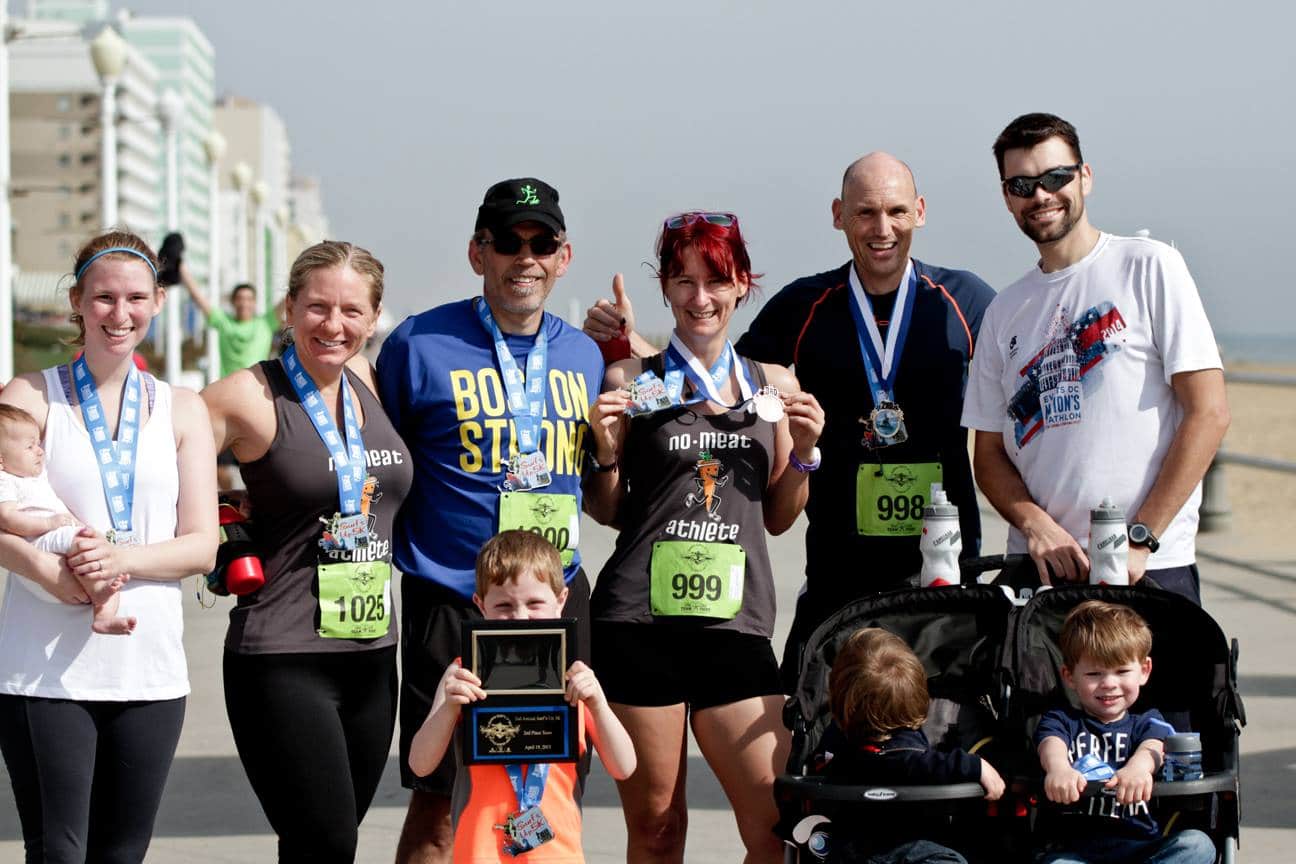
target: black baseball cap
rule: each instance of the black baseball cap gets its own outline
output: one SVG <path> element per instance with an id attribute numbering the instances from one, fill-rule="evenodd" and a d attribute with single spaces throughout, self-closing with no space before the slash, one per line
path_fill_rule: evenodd
<path id="1" fill-rule="evenodd" d="M 552 186 L 534 178 L 517 178 L 498 182 L 489 188 L 478 211 L 474 230 L 485 228 L 495 231 L 529 221 L 538 223 L 550 229 L 556 234 L 565 231 L 565 221 L 558 203 L 560 194 Z"/>

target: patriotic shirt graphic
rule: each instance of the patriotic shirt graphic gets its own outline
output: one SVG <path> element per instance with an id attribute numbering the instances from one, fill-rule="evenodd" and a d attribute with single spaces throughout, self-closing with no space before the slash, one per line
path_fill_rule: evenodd
<path id="1" fill-rule="evenodd" d="M 1008 405 L 1008 411 L 1014 422 L 1014 439 L 1019 448 L 1030 442 L 1041 430 L 1075 424 L 1082 420 L 1086 377 L 1106 357 L 1121 349 L 1111 338 L 1126 329 L 1126 323 L 1118 309 L 1110 302 L 1103 302 L 1088 309 L 1073 320 L 1065 307 L 1061 307 L 1044 344 L 1018 372 L 1019 385 Z"/>

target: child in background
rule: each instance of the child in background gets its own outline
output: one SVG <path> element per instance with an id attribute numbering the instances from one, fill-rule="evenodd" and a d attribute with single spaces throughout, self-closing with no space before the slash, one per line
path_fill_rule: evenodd
<path id="1" fill-rule="evenodd" d="M 1037 749 L 1045 776 L 1045 792 L 1048 799 L 1065 807 L 1042 812 L 1043 835 L 1052 838 L 1037 859 L 1041 864 L 1120 864 L 1142 862 L 1161 864 L 1214 864 L 1216 847 L 1205 833 L 1191 828 L 1163 838 L 1147 805 L 1163 756 L 1163 739 L 1176 732 L 1155 709 L 1138 714 L 1130 712 L 1151 672 L 1152 635 L 1143 618 L 1126 606 L 1088 600 L 1074 608 L 1064 622 L 1060 638 L 1065 684 L 1077 694 L 1081 708 L 1052 709 L 1041 718 L 1036 734 Z M 1089 755 L 1115 772 L 1104 784 L 1109 794 L 1097 795 L 1077 805 L 1088 781 L 1075 764 Z"/>
<path id="2" fill-rule="evenodd" d="M 966 782 L 980 782 L 988 800 L 998 800 L 1006 785 L 996 769 L 983 758 L 958 749 L 945 752 L 933 750 L 921 729 L 930 706 L 926 674 L 920 660 L 902 639 L 880 628 L 864 628 L 853 634 L 839 650 L 829 677 L 830 706 L 836 727 L 825 734 L 824 747 L 836 748 L 825 755 L 825 774 L 840 781 L 858 785 L 948 784 Z M 929 838 L 934 834 L 930 822 L 906 817 L 898 808 L 894 816 L 888 812 L 885 824 L 871 819 L 866 827 L 837 826 L 829 861 L 866 861 L 872 864 L 938 864 L 967 864 L 963 855 Z"/>
<path id="3" fill-rule="evenodd" d="M 0 530 L 26 539 L 42 551 L 65 555 L 82 526 L 53 491 L 46 474 L 39 425 L 29 412 L 11 405 L 0 405 Z M 136 618 L 118 616 L 120 600 L 118 591 L 126 580 L 122 578 L 108 582 L 88 580 L 82 582 L 82 586 L 94 603 L 92 630 L 97 633 L 112 635 L 129 635 L 136 627 Z"/>
<path id="4" fill-rule="evenodd" d="M 490 539 L 477 557 L 474 602 L 486 619 L 551 619 L 559 617 L 567 595 L 560 558 L 554 546 L 538 534 L 510 529 Z M 504 848 L 512 843 L 504 826 L 521 822 L 531 808 L 521 806 L 508 766 L 497 764 L 463 766 L 458 746 L 455 755 L 460 761 L 452 797 L 455 862 L 492 862 L 513 860 Z M 578 784 L 575 762 L 524 766 L 519 790 L 525 789 L 526 774 L 547 769 L 540 800 L 533 806 L 541 811 L 552 838 L 525 852 L 527 862 L 583 862 Z M 579 740 L 583 756 L 587 731 L 609 775 L 618 781 L 628 778 L 637 764 L 632 742 L 610 707 L 593 672 L 579 660 L 567 669 L 566 701 L 579 707 Z M 479 679 L 457 661 L 445 670 L 428 716 L 412 741 L 408 765 L 418 777 L 431 773 L 442 759 L 458 724 L 462 706 L 486 698 Z"/>

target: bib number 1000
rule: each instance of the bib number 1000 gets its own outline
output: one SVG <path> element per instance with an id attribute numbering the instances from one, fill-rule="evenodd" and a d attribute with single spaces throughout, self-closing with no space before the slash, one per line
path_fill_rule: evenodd
<path id="1" fill-rule="evenodd" d="M 911 496 L 901 495 L 879 495 L 876 500 L 878 518 L 882 521 L 888 521 L 892 520 L 903 521 L 922 518 L 923 510 L 925 503 L 925 497 L 919 493 Z"/>
<path id="2" fill-rule="evenodd" d="M 352 622 L 382 622 L 385 618 L 385 605 L 384 598 L 379 595 L 354 595 L 349 598 L 343 596 L 336 599 L 338 609 L 339 623 L 346 623 L 348 619 L 348 610 Z"/>
<path id="3" fill-rule="evenodd" d="M 721 577 L 715 574 L 707 575 L 696 573 L 689 574 L 677 573 L 672 576 L 671 583 L 671 595 L 674 600 L 703 600 L 716 601 L 720 599 L 723 587 Z"/>

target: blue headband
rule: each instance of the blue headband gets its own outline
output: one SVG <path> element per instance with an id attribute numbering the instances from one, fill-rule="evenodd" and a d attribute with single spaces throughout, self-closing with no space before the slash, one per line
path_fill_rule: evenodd
<path id="1" fill-rule="evenodd" d="M 126 253 L 136 256 L 145 262 L 153 273 L 155 280 L 159 277 L 155 266 L 148 256 L 137 250 L 132 248 L 119 246 L 105 249 L 95 254 L 89 258 L 75 274 L 75 278 L 78 283 L 82 276 L 93 262 L 105 255 L 112 253 Z"/>

